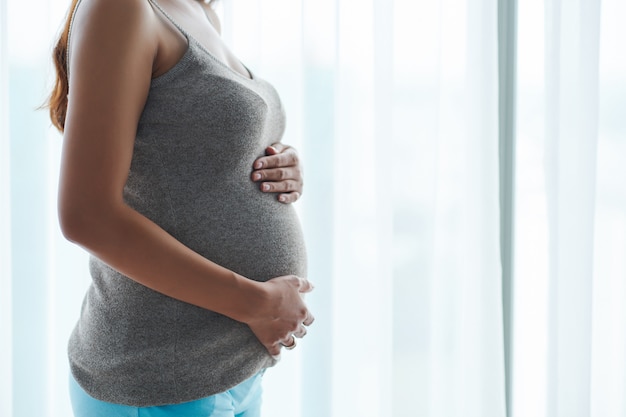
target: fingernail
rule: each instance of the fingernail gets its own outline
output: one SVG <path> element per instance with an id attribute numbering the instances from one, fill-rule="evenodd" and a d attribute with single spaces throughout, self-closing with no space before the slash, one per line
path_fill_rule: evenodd
<path id="1" fill-rule="evenodd" d="M 262 186 L 262 190 L 265 191 L 269 191 L 270 189 L 270 188 L 269 184 L 265 183 Z"/>
<path id="2" fill-rule="evenodd" d="M 280 196 L 279 197 L 279 201 L 282 202 L 286 202 L 287 198 L 286 196 L 282 195 Z"/>
<path id="3" fill-rule="evenodd" d="M 253 176 L 253 180 L 256 181 L 261 179 L 261 174 L 259 173 L 254 173 Z"/>
<path id="4" fill-rule="evenodd" d="M 254 165 L 254 168 L 257 169 L 261 169 L 263 166 L 263 162 L 261 161 L 256 161 Z"/>

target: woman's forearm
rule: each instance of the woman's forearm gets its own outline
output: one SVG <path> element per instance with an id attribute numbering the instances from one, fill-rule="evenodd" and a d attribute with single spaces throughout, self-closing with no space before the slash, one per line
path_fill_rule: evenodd
<path id="1" fill-rule="evenodd" d="M 62 232 L 67 238 L 76 243 L 115 269 L 139 283 L 156 291 L 185 302 L 220 313 L 239 321 L 248 322 L 254 315 L 255 307 L 263 296 L 263 286 L 256 282 L 241 276 L 208 260 L 185 246 L 150 220 L 126 205 L 121 203 L 114 207 L 109 207 L 95 210 L 60 210 Z"/>

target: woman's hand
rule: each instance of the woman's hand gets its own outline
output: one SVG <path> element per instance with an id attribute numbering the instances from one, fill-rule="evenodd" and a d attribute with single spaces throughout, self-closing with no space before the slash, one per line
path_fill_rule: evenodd
<path id="1" fill-rule="evenodd" d="M 266 148 L 266 156 L 260 157 L 253 163 L 252 181 L 260 183 L 261 192 L 278 193 L 278 201 L 286 204 L 294 202 L 301 196 L 303 187 L 302 171 L 298 155 L 294 148 L 280 143 L 276 143 Z"/>
<path id="2" fill-rule="evenodd" d="M 294 337 L 302 338 L 307 332 L 306 327 L 313 323 L 314 317 L 308 310 L 303 300 L 303 294 L 314 290 L 312 285 L 308 280 L 292 275 L 275 278 L 261 284 L 263 294 L 252 318 L 246 321 L 250 328 L 272 356 L 276 357 L 280 355 L 281 347 L 293 347 L 296 343 Z"/>

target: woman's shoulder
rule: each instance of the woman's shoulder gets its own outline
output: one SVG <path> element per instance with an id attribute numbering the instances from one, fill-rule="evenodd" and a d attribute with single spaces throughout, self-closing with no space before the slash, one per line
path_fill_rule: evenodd
<path id="1" fill-rule="evenodd" d="M 71 24 L 71 38 L 87 37 L 89 39 L 126 39 L 132 42 L 138 38 L 152 39 L 156 25 L 154 12 L 148 0 L 78 0 Z M 118 45 L 123 48 L 122 44 Z"/>
<path id="2" fill-rule="evenodd" d="M 88 20 L 105 21 L 116 18 L 118 22 L 134 23 L 141 24 L 142 20 L 150 18 L 153 14 L 151 3 L 147 0 L 78 0 L 76 8 L 74 20 Z"/>
<path id="3" fill-rule="evenodd" d="M 157 24 L 154 13 L 148 0 L 79 0 L 71 22 L 71 28 L 68 41 L 70 72 L 75 65 L 84 68 L 86 62 L 99 62 L 105 66 L 118 64 L 122 62 L 126 63 L 134 55 L 138 55 L 147 60 L 152 61 L 158 46 L 155 35 Z"/>

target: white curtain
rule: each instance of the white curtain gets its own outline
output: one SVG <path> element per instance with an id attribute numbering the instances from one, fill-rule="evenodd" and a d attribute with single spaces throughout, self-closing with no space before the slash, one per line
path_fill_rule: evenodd
<path id="1" fill-rule="evenodd" d="M 10 168 L 8 122 L 8 68 L 7 45 L 7 14 L 6 4 L 0 1 L 0 414 L 4 416 L 10 416 L 12 407 L 12 390 L 8 380 L 12 372 L 11 337 L 12 331 L 11 308 L 11 241 L 10 226 L 11 222 L 10 211 L 10 184 L 9 180 L 10 174 Z"/>
<path id="2" fill-rule="evenodd" d="M 578 417 L 622 417 L 626 416 L 626 269 L 626 185 L 623 166 L 626 156 L 626 59 L 622 51 L 625 37 L 626 2 L 618 0 L 597 0 L 547 1 L 531 0 L 519 2 L 518 137 L 515 275 L 516 297 L 514 390 L 515 416 Z"/>
<path id="3" fill-rule="evenodd" d="M 83 294 L 89 282 L 85 253 L 64 240 L 59 231 L 56 213 L 56 194 L 61 138 L 51 127 L 45 110 L 36 110 L 44 101 L 50 87 L 53 70 L 50 59 L 52 44 L 68 6 L 65 0 L 27 2 L 2 0 L 1 50 L 2 76 L 0 100 L 3 104 L 0 131 L 0 185 L 2 193 L 0 199 L 0 300 L 1 352 L 0 367 L 0 412 L 2 416 L 70 416 L 67 388 L 67 371 L 66 346 L 68 337 L 77 317 Z"/>

